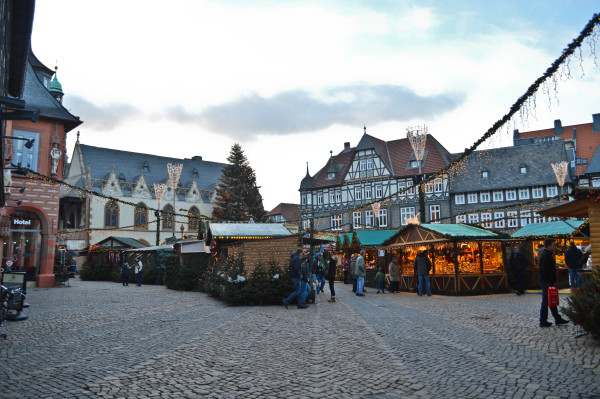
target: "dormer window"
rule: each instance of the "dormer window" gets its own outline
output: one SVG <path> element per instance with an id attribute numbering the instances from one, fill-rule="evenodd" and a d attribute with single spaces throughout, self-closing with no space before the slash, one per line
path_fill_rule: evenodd
<path id="1" fill-rule="evenodd" d="M 523 164 L 521 164 L 520 167 L 520 173 L 523 174 L 527 174 L 527 166 Z"/>
<path id="2" fill-rule="evenodd" d="M 481 174 L 482 178 L 486 179 L 489 178 L 489 171 L 484 169 L 484 170 L 481 171 Z"/>
<path id="3" fill-rule="evenodd" d="M 119 182 L 122 183 L 126 181 L 125 175 L 122 173 L 120 173 L 118 177 Z"/>
<path id="4" fill-rule="evenodd" d="M 197 179 L 199 176 L 198 170 L 195 168 L 193 168 L 192 171 L 192 177 L 195 179 Z"/>
<path id="5" fill-rule="evenodd" d="M 142 168 L 144 172 L 150 172 L 150 168 L 148 162 L 146 161 L 144 161 L 143 166 Z"/>
<path id="6" fill-rule="evenodd" d="M 335 178 L 336 174 L 335 172 L 329 172 L 327 176 L 328 180 L 331 180 Z"/>

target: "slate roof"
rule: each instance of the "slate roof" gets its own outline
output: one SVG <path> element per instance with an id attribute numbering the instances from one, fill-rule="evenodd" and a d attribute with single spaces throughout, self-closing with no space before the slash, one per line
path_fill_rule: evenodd
<path id="1" fill-rule="evenodd" d="M 590 161 L 585 170 L 584 174 L 596 174 L 600 173 L 600 146 L 599 146 L 594 153 Z"/>
<path id="2" fill-rule="evenodd" d="M 305 178 L 301 181 L 300 190 L 338 186 L 342 184 L 357 151 L 369 149 L 374 149 L 390 171 L 393 177 L 411 176 L 419 174 L 419 168 L 408 168 L 413 150 L 408 138 L 400 139 L 386 142 L 368 134 L 364 133 L 356 147 L 343 150 L 337 155 L 329 159 L 326 165 L 321 168 L 314 176 L 310 176 L 308 169 Z M 451 155 L 433 136 L 428 135 L 425 150 L 426 156 L 420 173 L 433 173 L 438 171 L 449 163 Z M 334 179 L 328 179 L 329 171 L 339 171 Z"/>
<path id="3" fill-rule="evenodd" d="M 288 236 L 292 234 L 290 231 L 281 224 L 275 223 L 209 223 L 209 230 L 213 237 L 271 237 Z"/>
<path id="4" fill-rule="evenodd" d="M 487 190 L 527 187 L 534 185 L 557 185 L 557 180 L 550 163 L 568 161 L 563 139 L 554 141 L 476 151 L 452 171 L 450 175 L 450 189 L 451 193 L 472 192 Z M 482 178 L 481 170 L 486 170 L 490 173 L 488 178 Z M 520 168 L 524 164 L 527 168 L 527 174 L 520 174 Z M 571 176 L 567 175 L 565 182 L 572 182 Z M 453 154 L 455 158 L 460 154 Z"/>
<path id="5" fill-rule="evenodd" d="M 113 166 L 118 177 L 122 174 L 126 183 L 133 183 L 138 181 L 146 162 L 150 170 L 143 172 L 144 178 L 150 188 L 155 184 L 168 181 L 167 163 L 183 163 L 183 168 L 179 183 L 179 187 L 189 187 L 194 179 L 200 190 L 212 190 L 220 177 L 223 169 L 227 164 L 201 160 L 200 156 L 189 159 L 181 159 L 133 152 L 78 144 L 82 155 L 85 167 L 90 163 L 91 179 L 104 180 L 111 174 Z M 194 168 L 197 172 L 197 178 L 193 173 Z"/>
<path id="6" fill-rule="evenodd" d="M 571 236 L 573 232 L 577 231 L 587 220 L 569 220 L 567 221 L 556 221 L 550 222 L 529 224 L 514 232 L 511 237 L 515 238 L 528 237 L 545 237 L 562 235 L 567 236 Z"/>
<path id="7" fill-rule="evenodd" d="M 26 109 L 31 110 L 40 109 L 40 116 L 62 121 L 65 127 L 65 132 L 68 132 L 83 123 L 79 118 L 73 115 L 59 102 L 55 99 L 43 83 L 39 79 L 33 67 L 32 62 L 40 63 L 31 52 L 33 59 L 30 55 L 29 61 L 27 65 L 25 83 L 22 99 L 26 101 Z"/>
<path id="8" fill-rule="evenodd" d="M 107 246 L 112 247 L 139 248 L 148 247 L 148 245 L 142 242 L 132 238 L 124 237 L 120 237 L 110 236 L 96 243 L 99 247 L 103 247 Z"/>

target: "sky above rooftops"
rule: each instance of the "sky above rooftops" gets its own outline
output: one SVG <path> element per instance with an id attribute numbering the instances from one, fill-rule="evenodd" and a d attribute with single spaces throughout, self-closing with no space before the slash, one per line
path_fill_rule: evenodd
<path id="1" fill-rule="evenodd" d="M 183 158 L 201 155 L 205 161 L 225 162 L 232 144 L 239 141 L 255 171 L 267 212 L 281 202 L 299 203 L 298 189 L 308 163 L 311 175 L 319 170 L 332 154 L 342 151 L 344 141 L 356 146 L 366 125 L 369 134 L 386 141 L 406 137 L 406 127 L 426 123 L 431 134 L 451 152 L 460 152 L 481 137 L 550 65 L 600 8 L 597 1 L 393 1 L 180 1 L 120 1 L 86 2 L 70 0 L 36 1 L 32 40 L 33 53 L 48 67 L 58 66 L 58 78 L 65 92 L 64 106 L 84 121 L 77 129 L 84 144 Z M 571 79 L 559 83 L 557 95 L 538 95 L 534 114 L 505 128 L 488 146 L 510 145 L 514 127 L 522 131 L 552 128 L 554 119 L 561 119 L 564 126 L 592 122 L 592 113 L 600 113 L 600 68 L 593 63 L 586 46 L 583 63 L 571 62 Z M 68 137 L 68 151 L 71 155 L 76 136 L 74 131 Z"/>

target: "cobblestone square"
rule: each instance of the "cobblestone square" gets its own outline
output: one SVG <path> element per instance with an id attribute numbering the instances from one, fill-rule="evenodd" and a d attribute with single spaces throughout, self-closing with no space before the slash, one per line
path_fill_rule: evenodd
<path id="1" fill-rule="evenodd" d="M 536 294 L 516 295 L 512 294 L 466 297 L 419 297 L 414 294 L 376 294 L 372 288 L 362 297 L 353 296 L 350 285 L 336 284 L 337 303 L 327 303 L 328 294 L 317 296 L 317 303 L 305 311 L 281 306 L 259 307 L 229 307 L 205 294 L 171 291 L 162 286 L 127 286 L 106 282 L 88 282 L 72 279 L 68 288 L 28 288 L 28 321 L 6 323 L 7 341 L 0 341 L 0 398 L 390 398 L 600 398 L 600 347 L 587 337 L 576 338 L 578 332 L 574 326 L 538 328 L 540 296 Z M 560 295 L 563 304 L 568 295 Z"/>

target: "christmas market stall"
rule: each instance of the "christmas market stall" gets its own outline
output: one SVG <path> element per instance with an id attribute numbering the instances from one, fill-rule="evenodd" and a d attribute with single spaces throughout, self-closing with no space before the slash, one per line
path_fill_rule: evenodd
<path id="1" fill-rule="evenodd" d="M 132 249 L 148 247 L 148 245 L 138 240 L 126 237 L 116 237 L 110 236 L 91 246 L 88 253 L 88 257 L 87 261 L 89 266 L 93 267 L 100 264 L 109 266 L 110 267 L 120 267 L 123 262 L 125 252 Z"/>
<path id="2" fill-rule="evenodd" d="M 291 253 L 300 246 L 300 237 L 291 233 L 283 224 L 271 223 L 209 223 L 206 241 L 212 252 L 219 260 L 242 253 L 246 272 L 250 274 L 259 263 L 266 267 L 272 262 L 276 262 L 281 267 L 288 267 Z"/>
<path id="3" fill-rule="evenodd" d="M 572 240 L 582 251 L 590 244 L 589 235 L 589 221 L 581 219 L 578 220 L 566 220 L 529 224 L 514 232 L 511 236 L 512 238 L 525 240 L 521 246 L 529 261 L 530 265 L 526 270 L 525 279 L 525 286 L 532 288 L 538 288 L 538 280 L 539 268 L 535 260 L 538 246 L 543 244 L 543 240 L 550 237 L 556 239 L 557 245 L 556 257 L 557 273 L 557 282 L 559 286 L 568 286 L 568 269 L 565 263 L 565 254 Z"/>
<path id="4" fill-rule="evenodd" d="M 411 224 L 402 229 L 383 243 L 383 247 L 397 257 L 400 270 L 400 289 L 405 290 L 414 290 L 416 284 L 413 266 L 416 255 L 426 250 L 432 266 L 430 282 L 432 291 L 440 293 L 461 293 L 504 292 L 508 289 L 506 269 L 505 248 L 510 242 L 509 236 L 504 235 L 476 227 L 460 224 Z"/>
<path id="5" fill-rule="evenodd" d="M 347 234 L 341 239 L 349 243 L 347 253 L 344 253 L 344 258 L 348 258 L 353 253 L 357 253 L 361 250 L 365 250 L 366 264 L 367 269 L 372 269 L 377 270 L 380 266 L 387 270 L 387 263 L 389 263 L 385 256 L 385 250 L 381 248 L 384 242 L 396 234 L 399 230 L 357 230 Z M 353 250 L 352 243 L 353 239 L 354 234 L 355 235 L 358 243 Z"/>

